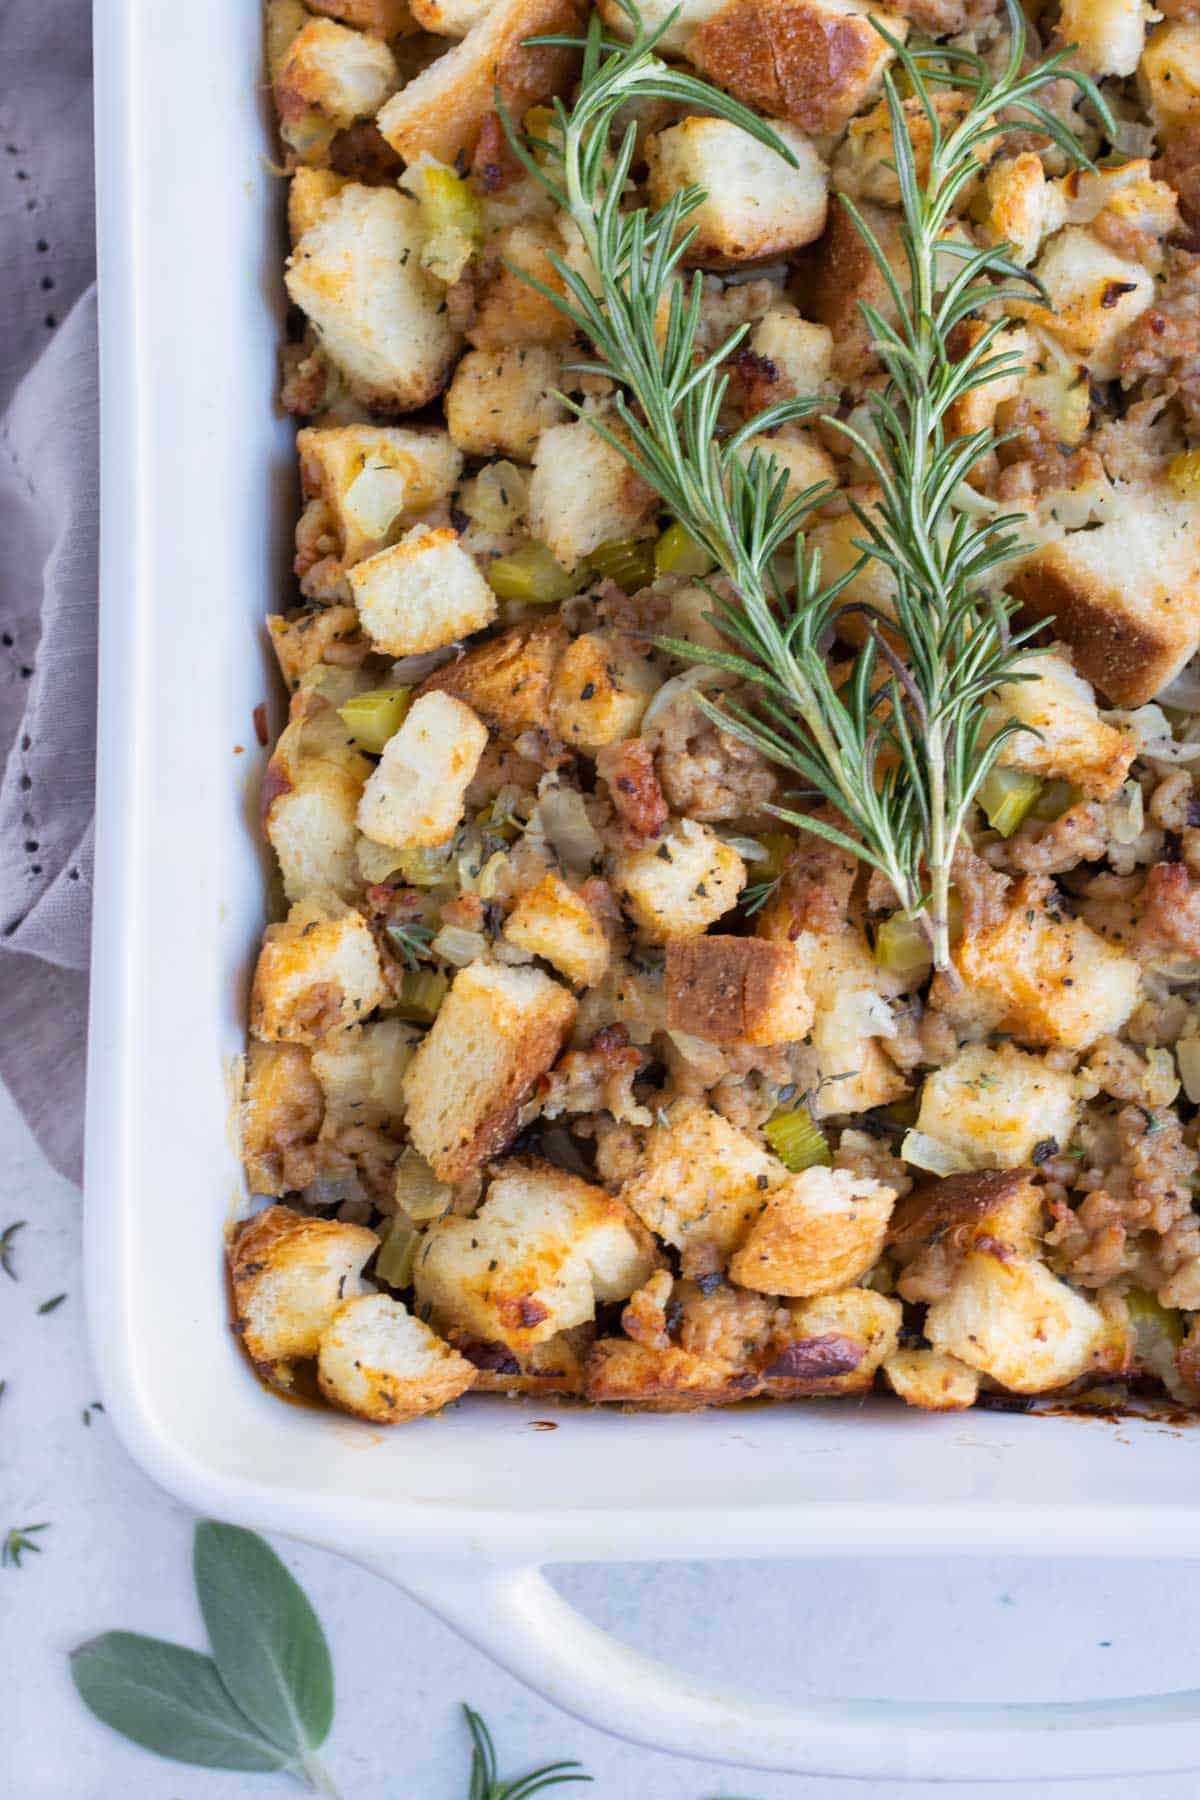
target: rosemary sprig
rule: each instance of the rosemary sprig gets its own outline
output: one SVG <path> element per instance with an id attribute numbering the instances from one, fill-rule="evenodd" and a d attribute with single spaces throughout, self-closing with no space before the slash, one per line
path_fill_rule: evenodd
<path id="1" fill-rule="evenodd" d="M 0 1232 L 0 1267 L 9 1278 L 15 1281 L 19 1279 L 12 1259 L 16 1248 L 15 1240 L 18 1233 L 26 1228 L 27 1222 L 22 1219 L 11 1223 Z"/>
<path id="2" fill-rule="evenodd" d="M 9 1529 L 5 1535 L 0 1550 L 0 1567 L 22 1567 L 22 1556 L 29 1553 L 42 1553 L 43 1546 L 35 1541 L 35 1536 L 50 1528 L 48 1521 Z"/>
<path id="3" fill-rule="evenodd" d="M 609 44 L 594 14 L 584 44 L 581 87 L 572 109 L 555 100 L 558 145 L 539 141 L 540 161 L 498 107 L 516 154 L 578 226 L 596 284 L 552 255 L 565 295 L 526 276 L 592 342 L 597 359 L 572 366 L 615 382 L 617 429 L 567 401 L 655 490 L 731 583 L 733 599 L 707 586 L 728 651 L 659 639 L 672 654 L 735 674 L 749 684 L 748 699 L 695 697 L 703 712 L 783 767 L 845 823 L 778 807 L 783 820 L 839 844 L 887 876 L 903 908 L 923 922 L 939 967 L 949 967 L 947 904 L 953 853 L 976 792 L 1014 726 L 986 736 L 986 696 L 1014 670 L 1025 639 L 1010 630 L 1012 604 L 1001 595 L 979 596 L 979 583 L 1020 546 L 1010 516 L 975 526 L 956 504 L 964 477 L 996 440 L 990 430 L 947 441 L 946 417 L 952 402 L 1017 365 L 1015 357 L 996 350 L 999 320 L 956 362 L 945 342 L 952 327 L 985 305 L 1039 284 L 997 247 L 955 246 L 941 235 L 982 144 L 1034 125 L 1081 165 L 1088 161 L 1072 133 L 1035 97 L 1047 80 L 1066 75 L 1107 114 L 1093 83 L 1063 65 L 1065 52 L 1022 74 L 1025 23 L 1014 0 L 1007 0 L 1013 41 L 1007 66 L 998 78 L 971 52 L 936 48 L 911 51 L 889 38 L 932 134 L 929 172 L 920 183 L 895 79 L 885 82 L 902 201 L 911 290 L 906 294 L 859 213 L 850 210 L 889 287 L 899 324 L 863 307 L 890 382 L 868 398 L 875 437 L 840 426 L 865 455 L 885 495 L 878 519 L 856 507 L 864 535 L 856 547 L 892 568 L 898 589 L 895 623 L 865 608 L 870 637 L 845 680 L 830 670 L 827 651 L 853 569 L 834 582 L 822 582 L 819 555 L 807 548 L 800 526 L 831 490 L 822 483 L 789 500 L 786 473 L 751 440 L 820 409 L 807 397 L 769 408 L 730 434 L 720 429 L 729 357 L 745 333 L 742 326 L 705 358 L 697 352 L 703 277 L 683 281 L 678 268 L 696 232 L 685 224 L 705 195 L 691 186 L 658 210 L 620 210 L 637 140 L 633 123 L 615 149 L 609 141 L 618 111 L 633 98 L 664 98 L 726 117 L 791 161 L 791 153 L 765 121 L 718 90 L 667 67 L 653 52 L 670 21 L 647 32 L 634 0 L 618 0 L 633 30 L 629 44 Z M 939 84 L 971 93 L 971 107 L 952 131 L 944 132 L 931 96 Z M 774 558 L 794 538 L 796 591 L 788 598 Z M 962 265 L 940 289 L 938 259 L 958 253 Z M 899 623 L 900 647 L 883 630 Z"/>
<path id="4" fill-rule="evenodd" d="M 495 1747 L 489 1730 L 480 1715 L 467 1705 L 463 1709 L 473 1743 L 470 1785 L 468 1800 L 530 1800 L 531 1796 L 551 1787 L 574 1783 L 591 1783 L 592 1777 L 582 1772 L 578 1761 L 561 1761 L 536 1770 L 508 1784 L 499 1777 Z"/>
<path id="5" fill-rule="evenodd" d="M 407 969 L 414 972 L 418 970 L 422 961 L 432 961 L 430 946 L 435 933 L 429 925 L 419 922 L 389 922 L 386 928 L 387 937 L 394 951 Z"/>

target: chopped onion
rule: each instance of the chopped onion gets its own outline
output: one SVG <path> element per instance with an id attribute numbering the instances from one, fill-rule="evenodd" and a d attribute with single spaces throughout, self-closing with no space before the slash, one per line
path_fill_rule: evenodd
<path id="1" fill-rule="evenodd" d="M 699 664 L 667 680 L 655 693 L 642 717 L 640 729 L 642 736 L 646 736 L 655 721 L 683 695 L 706 680 L 717 680 L 723 672 L 705 664 Z"/>
<path id="2" fill-rule="evenodd" d="M 414 686 L 453 657 L 455 653 L 452 646 L 401 658 L 392 664 L 393 683 L 397 685 Z"/>
<path id="3" fill-rule="evenodd" d="M 328 1207 L 347 1203 L 369 1203 L 369 1197 L 357 1173 L 352 1170 L 317 1175 L 301 1192 L 302 1199 L 311 1206 Z"/>
<path id="4" fill-rule="evenodd" d="M 414 1222 L 422 1223 L 442 1216 L 448 1209 L 452 1195 L 452 1188 L 438 1180 L 432 1169 L 410 1145 L 405 1149 L 396 1166 L 395 1201 L 398 1208 Z"/>
<path id="5" fill-rule="evenodd" d="M 1184 1090 L 1190 1102 L 1200 1105 L 1200 1036 L 1192 1036 L 1179 1039 L 1175 1047 L 1175 1057 Z"/>
<path id="6" fill-rule="evenodd" d="M 1200 667 L 1197 659 L 1193 659 L 1181 672 L 1170 685 L 1160 692 L 1158 699 L 1160 706 L 1181 712 L 1200 714 Z"/>
<path id="7" fill-rule="evenodd" d="M 442 927 L 430 946 L 433 956 L 461 968 L 475 961 L 486 953 L 487 938 L 481 933 L 454 926 L 448 925 Z"/>
<path id="8" fill-rule="evenodd" d="M 344 513 L 352 525 L 366 538 L 383 539 L 389 531 L 395 519 L 404 509 L 410 483 L 403 472 L 384 463 L 368 461 L 346 491 L 342 503 Z"/>
<path id="9" fill-rule="evenodd" d="M 1141 836 L 1145 826 L 1144 801 L 1141 786 L 1135 781 L 1128 781 L 1107 807 L 1108 821 L 1112 837 L 1118 844 L 1132 844 Z"/>
<path id="10" fill-rule="evenodd" d="M 1110 711 L 1102 715 L 1107 722 L 1129 732 L 1134 738 L 1138 747 L 1138 754 L 1151 760 L 1167 763 L 1185 762 L 1200 756 L 1200 742 L 1181 742 L 1174 739 L 1170 722 L 1159 705 L 1152 703 L 1131 711 Z"/>
<path id="11" fill-rule="evenodd" d="M 737 852 L 746 863 L 771 862 L 773 851 L 758 840 L 747 836 L 735 835 L 724 835 L 722 841 Z"/>
<path id="12" fill-rule="evenodd" d="M 974 1165 L 960 1152 L 952 1150 L 934 1138 L 915 1130 L 909 1130 L 900 1146 L 900 1157 L 908 1164 L 938 1176 L 946 1176 L 969 1171 Z"/>
<path id="13" fill-rule="evenodd" d="M 603 853 L 603 844 L 588 814 L 582 795 L 576 790 L 562 785 L 552 779 L 541 782 L 535 816 L 545 839 L 568 870 L 580 874 L 590 873 L 594 862 Z"/>
<path id="14" fill-rule="evenodd" d="M 1166 1048 L 1150 1048 L 1145 1051 L 1146 1073 L 1144 1079 L 1144 1090 L 1151 1106 L 1166 1106 L 1172 1104 L 1178 1095 L 1180 1084 L 1171 1050 Z"/>

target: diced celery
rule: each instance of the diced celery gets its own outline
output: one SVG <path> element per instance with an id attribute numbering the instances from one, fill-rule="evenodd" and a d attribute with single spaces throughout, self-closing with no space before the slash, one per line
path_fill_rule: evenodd
<path id="1" fill-rule="evenodd" d="M 432 1169 L 412 1146 L 406 1146 L 396 1167 L 395 1201 L 407 1219 L 417 1223 L 424 1223 L 442 1216 L 448 1209 L 452 1195 L 452 1188 L 438 1180 Z"/>
<path id="2" fill-rule="evenodd" d="M 980 786 L 977 796 L 991 827 L 1007 838 L 1015 832 L 1033 807 L 1042 791 L 1043 784 L 1037 776 L 996 765 L 989 772 Z"/>
<path id="3" fill-rule="evenodd" d="M 1194 449 L 1180 452 L 1174 456 L 1167 469 L 1168 480 L 1177 493 L 1183 498 L 1200 500 L 1200 450 Z"/>
<path id="4" fill-rule="evenodd" d="M 706 549 L 696 541 L 680 522 L 674 521 L 662 534 L 654 547 L 654 565 L 659 574 L 676 574 L 686 577 L 699 577 L 709 572 L 714 566 L 712 557 Z"/>
<path id="5" fill-rule="evenodd" d="M 441 846 L 407 849 L 397 853 L 393 867 L 407 886 L 432 889 L 450 880 L 452 873 L 452 843 Z"/>
<path id="6" fill-rule="evenodd" d="M 502 599 L 537 605 L 553 605 L 565 600 L 577 591 L 579 584 L 577 578 L 562 568 L 545 545 L 534 541 L 521 550 L 495 559 L 487 570 L 487 578 L 494 592 Z"/>
<path id="7" fill-rule="evenodd" d="M 1166 1337 L 1177 1346 L 1183 1341 L 1186 1331 L 1184 1319 L 1178 1310 L 1165 1308 L 1151 1292 L 1138 1288 L 1129 1289 L 1125 1296 L 1131 1323 L 1139 1335 L 1144 1331 L 1160 1334 Z"/>
<path id="8" fill-rule="evenodd" d="M 906 976 L 931 967 L 932 957 L 928 939 L 918 922 L 903 912 L 896 912 L 883 919 L 877 927 L 875 937 L 875 959 L 880 968 L 899 975 Z"/>
<path id="9" fill-rule="evenodd" d="M 447 166 L 431 161 L 410 172 L 414 178 L 411 184 L 417 192 L 426 229 L 426 237 L 421 253 L 421 265 L 437 278 L 449 284 L 458 279 L 482 237 L 483 225 L 479 201 L 468 181 Z"/>
<path id="10" fill-rule="evenodd" d="M 430 1023 L 434 1020 L 449 989 L 450 983 L 446 976 L 428 969 L 406 972 L 403 978 L 397 1009 L 400 1016 L 418 1023 Z"/>
<path id="11" fill-rule="evenodd" d="M 1031 809 L 1032 815 L 1040 820 L 1049 822 L 1058 818 L 1080 799 L 1080 791 L 1066 780 L 1054 779 L 1045 782 Z"/>
<path id="12" fill-rule="evenodd" d="M 628 593 L 636 593 L 651 583 L 655 577 L 655 546 L 652 540 L 627 538 L 607 541 L 596 548 L 588 559 L 591 568 L 596 575 L 613 581 Z"/>
<path id="13" fill-rule="evenodd" d="M 828 1143 L 823 1133 L 813 1120 L 806 1104 L 788 1112 L 776 1115 L 764 1126 L 764 1135 L 771 1149 L 790 1171 L 799 1172 L 814 1166 L 829 1166 L 832 1160 Z"/>
<path id="14" fill-rule="evenodd" d="M 782 831 L 758 833 L 758 840 L 768 854 L 768 858 L 765 862 L 761 861 L 755 865 L 755 876 L 775 878 L 782 874 L 789 856 L 796 846 L 796 839 L 788 833 Z"/>
<path id="15" fill-rule="evenodd" d="M 366 752 L 378 755 L 399 729 L 409 709 L 411 688 L 399 688 L 370 690 L 354 696 L 338 709 L 339 713 L 356 744 Z"/>
<path id="16" fill-rule="evenodd" d="M 376 1255 L 374 1273 L 382 1281 L 395 1288 L 405 1288 L 411 1283 L 414 1260 L 420 1234 L 407 1220 L 397 1218 L 392 1221 Z"/>

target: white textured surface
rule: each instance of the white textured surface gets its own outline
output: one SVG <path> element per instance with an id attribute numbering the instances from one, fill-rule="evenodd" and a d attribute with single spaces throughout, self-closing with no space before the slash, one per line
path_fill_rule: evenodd
<path id="1" fill-rule="evenodd" d="M 110 1800 L 118 1794 L 157 1800 L 233 1800 L 299 1791 L 286 1780 L 207 1773 L 168 1766 L 106 1733 L 78 1705 L 66 1671 L 70 1646 L 109 1626 L 134 1629 L 203 1644 L 189 1573 L 191 1519 L 132 1467 L 99 1414 L 84 1428 L 81 1411 L 95 1396 L 83 1334 L 77 1195 L 45 1167 L 0 1089 L 0 1226 L 27 1217 L 14 1257 L 21 1281 L 0 1286 L 0 1527 L 49 1519 L 43 1553 L 0 1573 L 0 1662 L 6 1691 L 0 1788 L 18 1800 Z M 1200 1573 L 1196 1565 L 955 1562 L 630 1566 L 563 1570 L 560 1586 L 595 1619 L 645 1649 L 712 1677 L 731 1675 L 762 1694 L 907 1692 L 950 1697 L 1062 1698 L 1200 1685 Z M 651 1755 L 601 1737 L 539 1702 L 394 1589 L 327 1554 L 277 1544 L 313 1599 L 332 1644 L 340 1698 L 326 1758 L 348 1800 L 464 1800 L 468 1761 L 456 1703 L 466 1698 L 488 1717 L 508 1773 L 563 1756 L 578 1756 L 594 1776 L 597 1800 L 885 1800 L 947 1800 L 989 1792 L 1036 1800 L 1047 1790 L 950 1785 L 907 1787 L 753 1775 L 692 1762 Z M 1138 1800 L 1195 1800 L 1195 1775 L 1137 1783 Z M 1128 1800 L 1129 1783 L 1064 1784 L 1064 1800 Z M 37 1305 L 65 1288 L 69 1298 L 50 1315 L 38 1316 Z"/>

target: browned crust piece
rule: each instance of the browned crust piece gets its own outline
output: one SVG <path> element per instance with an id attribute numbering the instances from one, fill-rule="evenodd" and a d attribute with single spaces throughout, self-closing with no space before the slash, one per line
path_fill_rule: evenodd
<path id="1" fill-rule="evenodd" d="M 690 61 L 713 81 L 768 115 L 789 120 L 813 135 L 835 132 L 859 106 L 880 58 L 880 40 L 867 16 L 834 14 L 808 0 L 734 0 L 700 27 L 689 40 L 687 54 Z"/>
<path id="2" fill-rule="evenodd" d="M 922 1183 L 896 1205 L 886 1236 L 887 1246 L 906 1249 L 937 1239 L 948 1239 L 955 1249 L 965 1250 L 989 1221 L 1003 1216 L 1014 1202 L 1026 1199 L 1035 1189 L 1035 1172 L 1029 1168 L 996 1171 L 972 1171 Z"/>
<path id="3" fill-rule="evenodd" d="M 1013 569 L 1008 578 L 1009 589 L 1022 605 L 1022 621 L 1052 620 L 1054 633 L 1070 646 L 1076 671 L 1094 684 L 1116 706 L 1137 707 L 1152 699 L 1177 673 L 1181 658 L 1180 631 L 1186 640 L 1195 602 L 1190 596 L 1179 604 L 1178 628 L 1170 611 L 1170 598 L 1164 598 L 1162 619 L 1151 625 L 1114 606 L 1106 605 L 1103 593 L 1082 582 L 1065 547 L 1051 543 Z"/>
<path id="4" fill-rule="evenodd" d="M 709 935 L 700 938 L 670 940 L 666 952 L 665 977 L 668 1028 L 683 1031 L 716 1044 L 743 1042 L 761 1046 L 800 1039 L 812 1023 L 812 1012 L 792 946 L 757 938 Z"/>
<path id="5" fill-rule="evenodd" d="M 568 643 L 566 632 L 557 621 L 515 626 L 430 674 L 418 689 L 416 698 L 433 691 L 444 691 L 467 703 L 491 729 L 514 735 L 525 729 L 548 727 L 552 674 Z"/>

